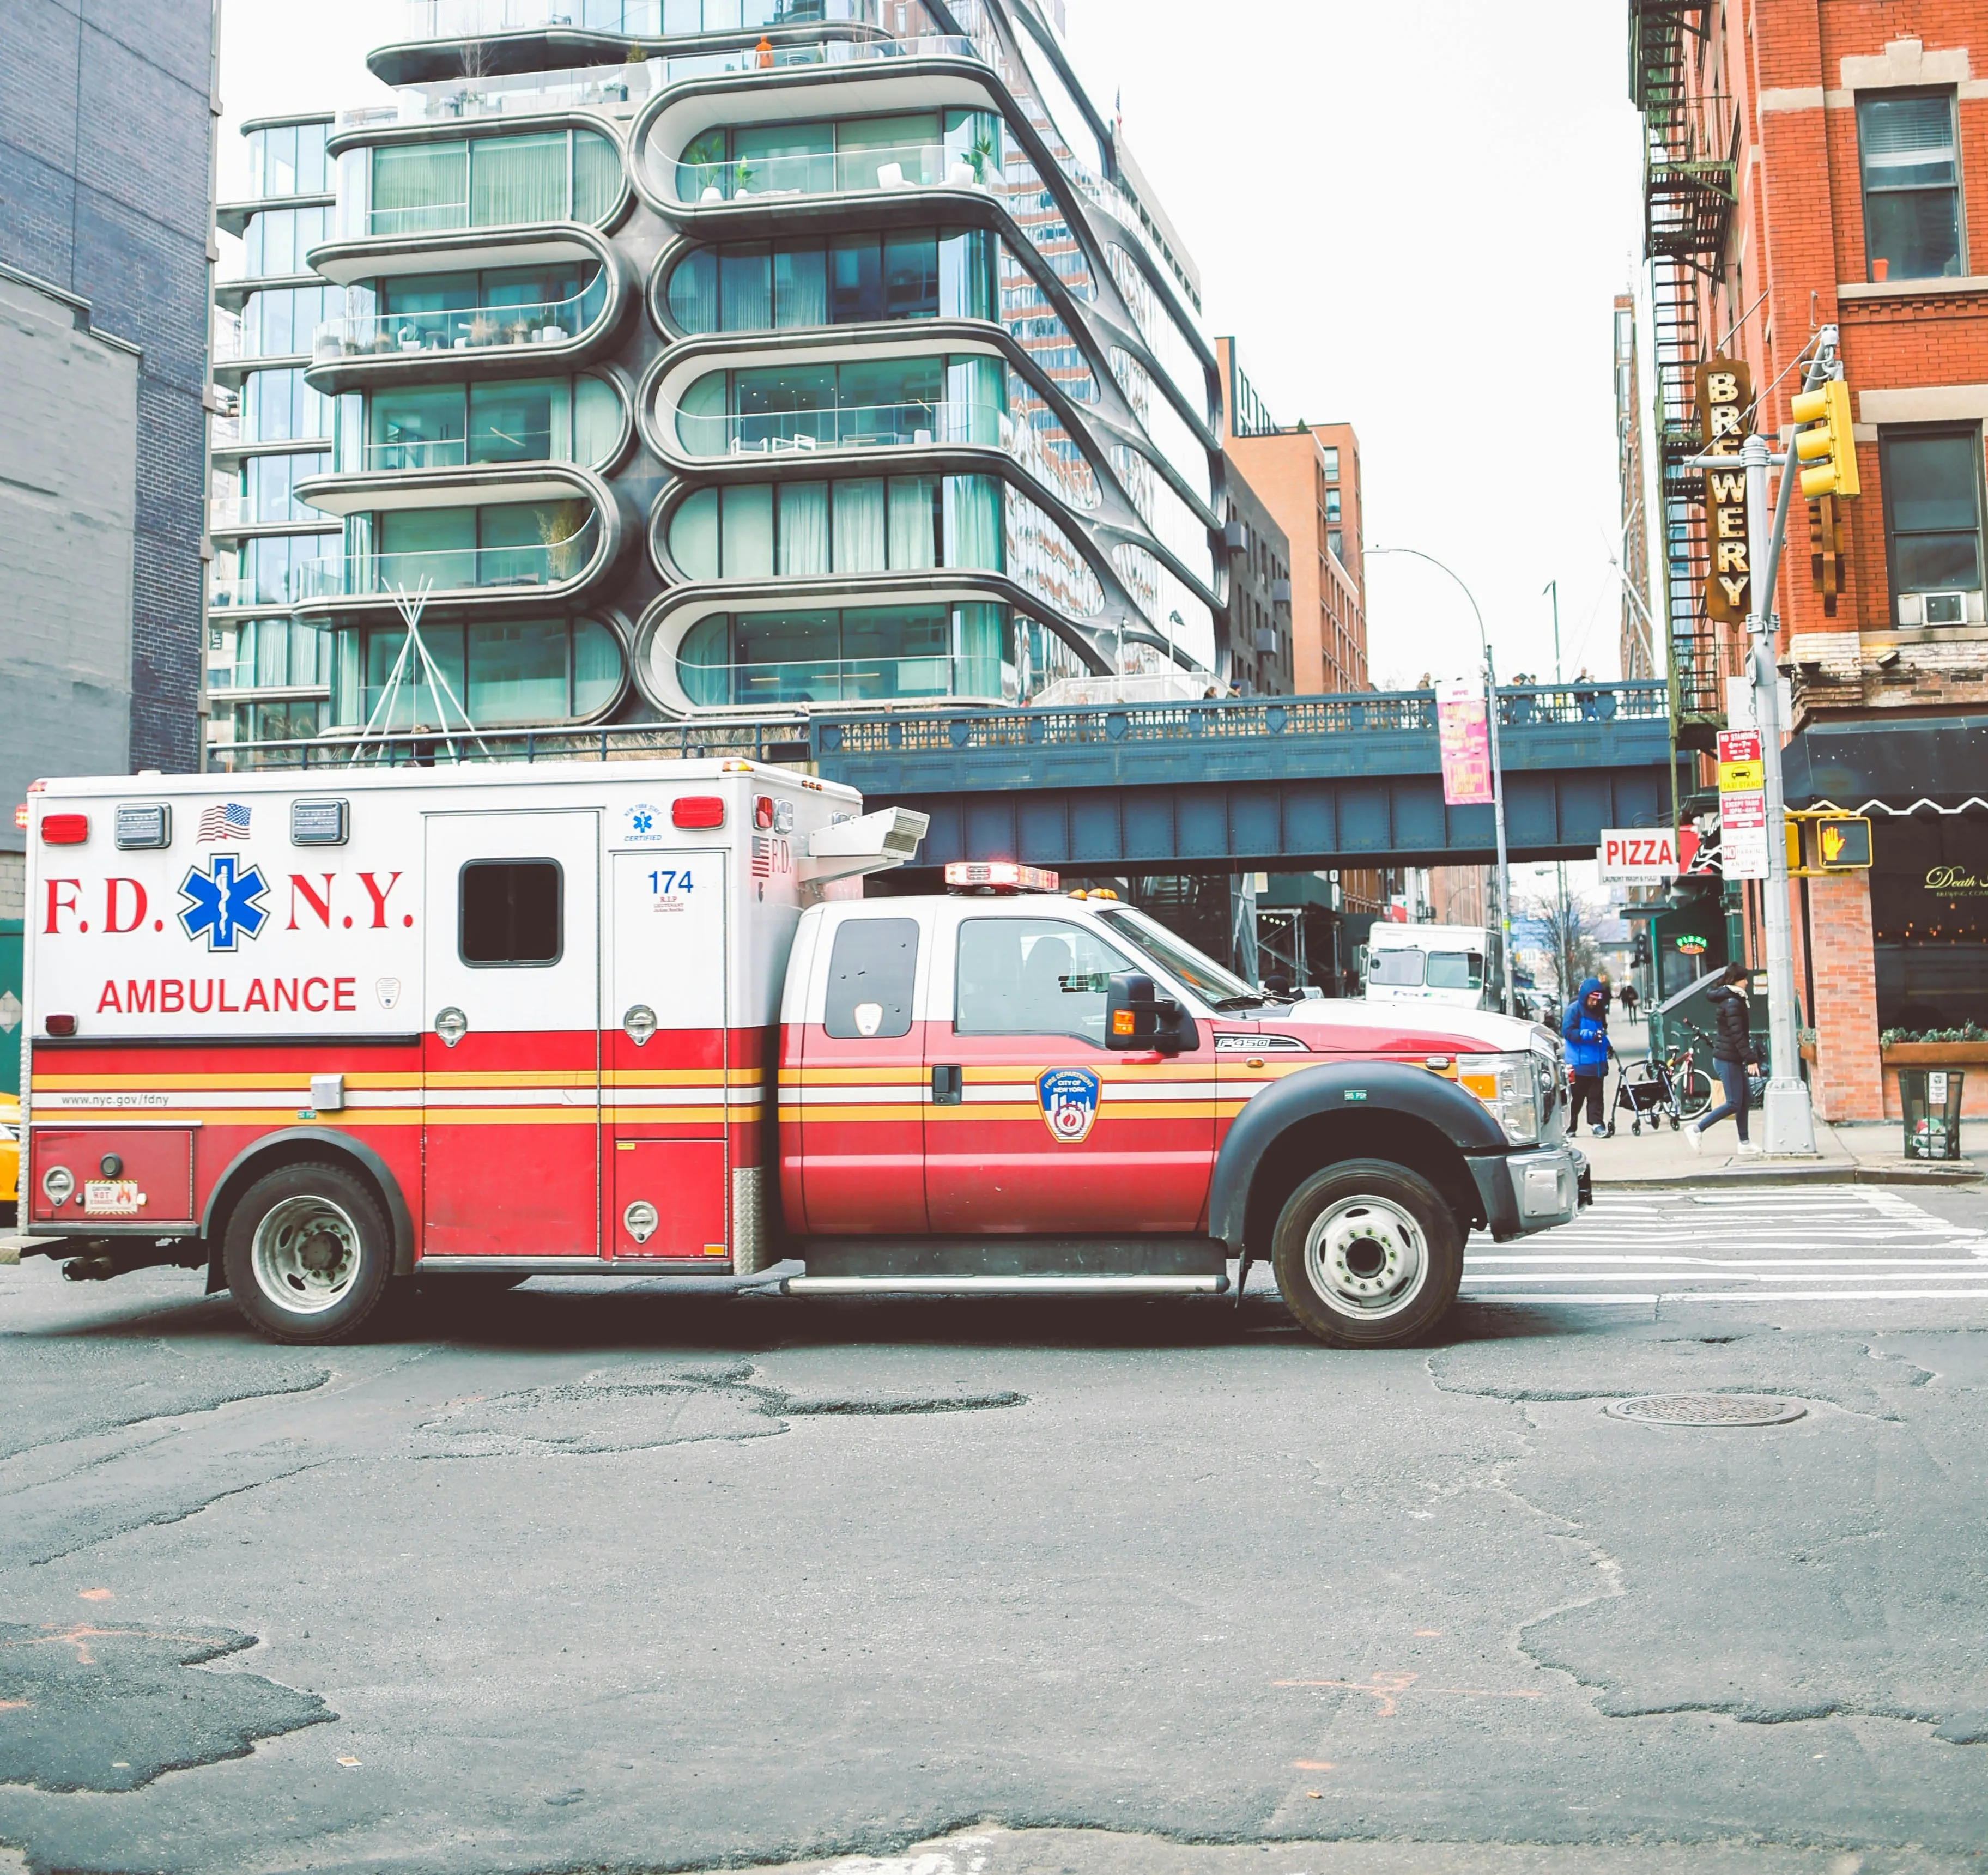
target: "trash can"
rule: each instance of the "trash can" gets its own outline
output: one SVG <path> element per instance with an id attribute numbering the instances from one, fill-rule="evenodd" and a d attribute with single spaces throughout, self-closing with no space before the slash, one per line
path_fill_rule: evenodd
<path id="1" fill-rule="evenodd" d="M 1899 1085 L 1904 1118 L 1904 1157 L 1914 1160 L 1957 1160 L 1960 1157 L 1961 1106 L 1964 1074 L 1960 1071 L 1903 1067 L 1899 1071 Z"/>

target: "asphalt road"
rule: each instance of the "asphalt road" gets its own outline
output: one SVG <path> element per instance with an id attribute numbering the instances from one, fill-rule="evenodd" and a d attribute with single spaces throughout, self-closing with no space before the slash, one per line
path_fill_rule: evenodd
<path id="1" fill-rule="evenodd" d="M 178 1272 L 68 1286 L 45 1261 L 0 1270 L 0 1871 L 528 1871 L 844 1867 L 874 1875 L 1353 1875 L 1903 1872 L 1988 1868 L 1988 1199 L 1851 1188 L 1609 1196 L 1576 1228 L 1502 1252 L 1483 1242 L 1439 1346 L 1338 1355 L 1303 1340 L 1259 1279 L 1246 1300 L 1080 1304 L 666 1299 L 603 1282 L 424 1302 L 389 1336 L 329 1352 L 270 1348 Z M 1765 1394 L 1804 1410 L 1778 1425 L 1689 1428 L 1614 1416 L 1631 1395 Z"/>

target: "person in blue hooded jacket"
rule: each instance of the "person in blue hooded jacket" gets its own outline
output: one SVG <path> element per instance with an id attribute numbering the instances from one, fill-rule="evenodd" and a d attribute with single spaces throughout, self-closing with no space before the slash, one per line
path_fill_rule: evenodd
<path id="1" fill-rule="evenodd" d="M 1598 977 L 1591 976 L 1582 981 L 1577 997 L 1566 1009 L 1561 1027 L 1568 1066 L 1572 1076 L 1571 1113 L 1577 1120 L 1584 1100 L 1591 1132 L 1597 1137 L 1606 1135 L 1603 1120 L 1603 1093 L 1608 1054 L 1605 993 Z"/>

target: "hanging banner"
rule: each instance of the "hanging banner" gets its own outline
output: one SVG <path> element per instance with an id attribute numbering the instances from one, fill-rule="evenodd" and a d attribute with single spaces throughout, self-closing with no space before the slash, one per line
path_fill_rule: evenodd
<path id="1" fill-rule="evenodd" d="M 1722 867 L 1726 880 L 1767 879 L 1770 873 L 1768 829 L 1765 802 L 1763 741 L 1760 732 L 1754 730 L 1720 731 L 1717 738 Z"/>
<path id="2" fill-rule="evenodd" d="M 1716 357 L 1698 367 L 1696 375 L 1696 412 L 1706 455 L 1732 455 L 1732 468 L 1709 468 L 1703 472 L 1709 565 L 1705 580 L 1706 610 L 1711 619 L 1729 623 L 1744 622 L 1751 610 L 1752 593 L 1746 475 L 1739 460 L 1740 448 L 1750 429 L 1753 399 L 1750 368 L 1743 360 Z"/>
<path id="3" fill-rule="evenodd" d="M 1451 806 L 1491 804 L 1494 799 L 1486 697 L 1482 686 L 1467 679 L 1438 682 L 1435 689 L 1440 752 L 1445 804 Z"/>

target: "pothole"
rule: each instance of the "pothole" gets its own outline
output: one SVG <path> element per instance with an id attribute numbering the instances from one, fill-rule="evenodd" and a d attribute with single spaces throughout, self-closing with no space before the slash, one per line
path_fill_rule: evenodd
<path id="1" fill-rule="evenodd" d="M 1789 1423 L 1807 1415 L 1807 1404 L 1791 1399 L 1738 1394 L 1683 1394 L 1639 1397 L 1611 1401 L 1603 1410 L 1610 1417 L 1656 1424 L 1704 1427 L 1770 1426 Z"/>

